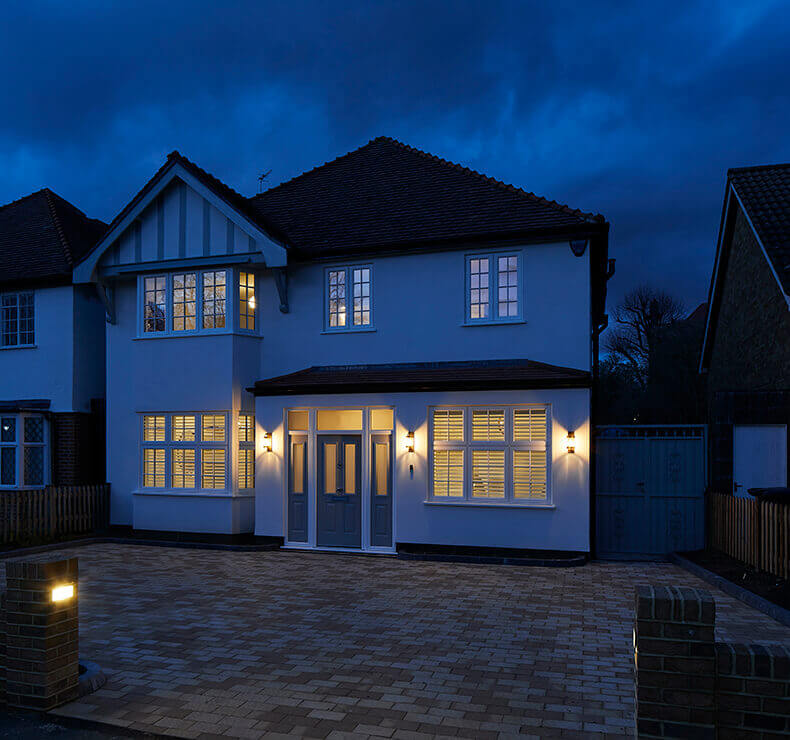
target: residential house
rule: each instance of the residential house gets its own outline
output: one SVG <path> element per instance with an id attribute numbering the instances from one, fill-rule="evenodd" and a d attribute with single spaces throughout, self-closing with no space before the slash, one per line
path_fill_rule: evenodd
<path id="1" fill-rule="evenodd" d="M 78 282 L 94 282 L 112 306 L 107 332 L 108 478 L 112 484 L 112 522 L 142 529 L 226 534 L 250 532 L 296 547 L 392 552 L 400 544 L 589 551 L 591 386 L 606 293 L 608 223 L 602 218 L 546 200 L 384 137 L 258 195 L 246 199 L 176 152 L 113 221 L 94 251 L 74 272 Z"/>
<path id="2" fill-rule="evenodd" d="M 700 369 L 707 374 L 711 453 L 711 486 L 715 491 L 746 495 L 750 488 L 788 485 L 788 443 L 787 426 L 790 421 L 790 164 L 731 169 L 728 173 L 717 249 L 709 296 L 709 307 Z"/>
<path id="3" fill-rule="evenodd" d="M 72 266 L 90 250 L 106 225 L 89 217 L 47 188 L 0 207 L 0 379 L 0 489 L 38 488 L 50 484 L 81 484 L 102 481 L 104 476 L 103 411 L 104 387 L 104 310 L 93 286 L 72 284 Z"/>

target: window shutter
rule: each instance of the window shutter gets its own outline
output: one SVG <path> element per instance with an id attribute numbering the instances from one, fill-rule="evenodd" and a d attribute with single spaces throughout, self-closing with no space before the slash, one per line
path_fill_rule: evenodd
<path id="1" fill-rule="evenodd" d="M 532 409 L 516 409 L 514 412 L 514 441 L 521 441 L 546 442 L 546 410 L 543 408 L 534 408 Z"/>
<path id="2" fill-rule="evenodd" d="M 472 412 L 472 441 L 505 441 L 505 414 L 503 409 L 474 409 Z"/>
<path id="3" fill-rule="evenodd" d="M 463 441 L 464 437 L 464 418 L 462 409 L 435 409 L 433 415 L 433 437 L 434 441 Z"/>

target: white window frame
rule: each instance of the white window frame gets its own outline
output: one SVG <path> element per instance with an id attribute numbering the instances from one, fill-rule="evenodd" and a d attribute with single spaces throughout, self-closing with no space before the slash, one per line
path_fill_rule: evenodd
<path id="1" fill-rule="evenodd" d="M 216 266 L 204 266 L 199 268 L 195 267 L 185 267 L 165 272 L 161 271 L 138 275 L 137 292 L 138 338 L 149 339 L 202 335 L 238 333 L 253 336 L 259 336 L 261 323 L 260 316 L 259 285 L 259 275 L 255 270 Z M 194 330 L 173 330 L 173 321 L 174 275 L 196 274 L 196 313 Z M 226 277 L 225 316 L 225 327 L 203 328 L 203 275 L 210 272 L 224 272 Z M 145 332 L 145 278 L 164 277 L 166 297 L 165 304 L 165 330 Z M 256 303 L 255 310 L 255 330 L 241 329 L 239 318 L 239 277 L 241 271 L 254 274 Z"/>
<path id="2" fill-rule="evenodd" d="M 229 452 L 234 435 L 230 426 L 231 420 L 236 420 L 238 416 L 227 411 L 202 410 L 200 411 L 179 411 L 169 412 L 151 411 L 139 413 L 139 444 L 138 467 L 139 472 L 138 489 L 144 492 L 193 493 L 197 492 L 224 495 L 233 493 L 231 463 Z M 224 450 L 225 466 L 225 484 L 223 488 L 202 488 L 202 453 L 204 449 Z M 172 453 L 174 449 L 195 449 L 195 487 L 173 487 L 172 482 Z M 144 486 L 144 453 L 144 449 L 165 449 L 164 486 Z M 172 441 L 172 421 L 174 416 L 196 416 L 195 440 L 183 441 Z M 202 441 L 203 415 L 210 416 L 223 416 L 225 421 L 225 441 Z M 144 437 L 145 416 L 165 416 L 165 441 L 146 441 Z"/>
<path id="3" fill-rule="evenodd" d="M 374 290 L 374 274 L 373 265 L 369 263 L 362 263 L 358 264 L 345 264 L 325 267 L 323 278 L 323 319 L 324 333 L 341 333 L 375 331 Z M 354 324 L 353 291 L 353 273 L 355 269 L 369 269 L 370 299 L 370 322 L 366 324 Z M 334 327 L 330 326 L 329 297 L 329 272 L 341 272 L 345 272 L 346 300 L 346 325 Z"/>
<path id="4" fill-rule="evenodd" d="M 522 252 L 517 250 L 504 250 L 493 252 L 478 252 L 465 254 L 464 273 L 465 277 L 464 318 L 464 324 L 469 326 L 478 325 L 524 323 L 524 277 Z M 499 274 L 498 265 L 499 258 L 515 257 L 517 261 L 517 309 L 517 316 L 498 317 Z M 476 259 L 487 259 L 489 263 L 489 287 L 488 316 L 483 318 L 471 318 L 471 261 Z"/>
<path id="5" fill-rule="evenodd" d="M 551 481 L 552 467 L 551 440 L 552 420 L 551 404 L 477 404 L 473 405 L 440 405 L 428 407 L 428 483 L 427 502 L 432 503 L 443 503 L 461 505 L 535 507 L 553 506 Z M 546 414 L 546 440 L 545 444 L 546 466 L 546 497 L 539 499 L 514 498 L 514 451 L 535 449 L 532 442 L 514 441 L 514 411 L 531 408 L 544 409 Z M 472 454 L 473 450 L 505 450 L 505 494 L 503 498 L 485 497 L 473 497 L 472 492 Z M 434 495 L 434 450 L 463 450 L 463 496 L 458 497 Z M 503 410 L 505 415 L 505 441 L 476 441 L 472 439 L 472 414 L 473 410 Z M 434 414 L 436 410 L 463 410 L 463 421 L 464 441 L 434 441 Z"/>
<path id="6" fill-rule="evenodd" d="M 4 484 L 0 482 L 0 490 L 35 490 L 45 488 L 51 481 L 50 426 L 48 418 L 46 414 L 31 412 L 11 412 L 7 413 L 0 413 L 0 419 L 13 418 L 15 422 L 15 442 L 3 442 L 0 437 L 0 448 L 14 448 L 15 484 Z M 25 447 L 38 447 L 43 448 L 43 481 L 39 484 L 27 484 L 24 478 L 24 451 Z M 43 419 L 43 442 L 24 442 L 24 420 L 31 417 L 38 417 Z"/>
<path id="7" fill-rule="evenodd" d="M 252 486 L 241 486 L 242 473 L 241 470 L 241 456 L 237 452 L 236 481 L 238 490 L 243 491 L 255 490 L 255 473 L 256 461 L 255 448 L 256 426 L 254 413 L 250 413 L 240 412 L 236 417 L 238 440 L 238 451 L 239 453 L 243 450 L 252 452 Z M 242 428 L 241 419 L 249 417 L 251 424 L 251 439 L 242 440 L 241 430 Z"/>
<path id="8" fill-rule="evenodd" d="M 35 347 L 36 323 L 36 308 L 35 291 L 31 290 L 24 290 L 20 291 L 0 292 L 0 349 L 7 350 Z M 4 298 L 13 297 L 16 299 L 16 344 L 4 344 L 5 334 L 5 315 Z M 23 343 L 21 341 L 22 330 L 21 332 L 20 301 L 23 296 L 30 296 L 31 300 L 32 316 L 33 322 L 32 341 Z"/>

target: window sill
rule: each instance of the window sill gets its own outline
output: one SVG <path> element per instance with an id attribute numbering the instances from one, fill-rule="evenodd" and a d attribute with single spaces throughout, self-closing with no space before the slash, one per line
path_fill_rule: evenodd
<path id="1" fill-rule="evenodd" d="M 322 335 L 346 334 L 367 333 L 372 333 L 378 330 L 374 327 L 365 327 L 363 328 L 352 328 L 336 329 L 324 330 L 319 333 Z"/>
<path id="2" fill-rule="evenodd" d="M 223 330 L 219 331 L 213 331 L 207 330 L 199 332 L 189 332 L 167 333 L 161 332 L 138 335 L 133 337 L 133 341 L 140 341 L 170 339 L 201 338 L 207 337 L 230 336 L 239 336 L 257 339 L 262 338 L 262 334 L 258 334 L 242 331 Z"/>
<path id="3" fill-rule="evenodd" d="M 238 492 L 219 491 L 215 492 L 203 490 L 163 489 L 147 489 L 137 489 L 132 491 L 133 495 L 176 497 L 192 498 L 196 497 L 205 498 L 221 498 L 225 499 L 238 498 L 248 498 L 256 496 L 254 490 L 248 489 Z"/>
<path id="4" fill-rule="evenodd" d="M 481 502 L 465 500 L 455 501 L 442 501 L 429 499 L 422 502 L 426 505 L 435 506 L 485 508 L 530 509 L 556 509 L 556 504 L 542 502 L 538 503 L 518 503 L 511 501 L 496 502 L 492 501 Z"/>
<path id="5" fill-rule="evenodd" d="M 19 345 L 1 346 L 0 350 L 14 350 L 33 349 L 37 349 L 37 344 L 27 344 L 23 345 Z"/>
<path id="6" fill-rule="evenodd" d="M 509 319 L 505 320 L 467 321 L 462 322 L 460 326 L 464 327 L 487 326 L 518 325 L 527 323 L 526 319 Z"/>

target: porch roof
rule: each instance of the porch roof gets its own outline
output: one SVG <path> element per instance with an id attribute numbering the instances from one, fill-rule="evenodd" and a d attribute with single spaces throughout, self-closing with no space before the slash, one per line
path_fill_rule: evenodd
<path id="1" fill-rule="evenodd" d="M 470 361 L 323 366 L 315 366 L 291 373 L 257 381 L 248 391 L 257 396 L 299 395 L 320 393 L 389 392 L 412 392 L 427 391 L 568 388 L 586 388 L 591 386 L 591 375 L 588 371 L 552 365 L 526 359 Z"/>

